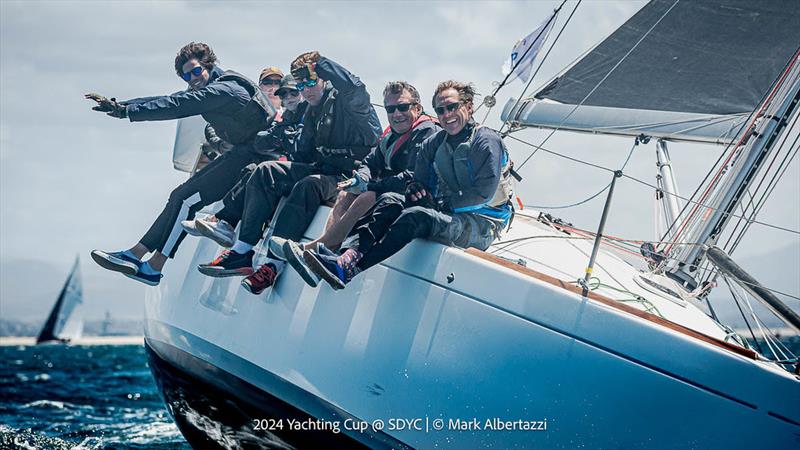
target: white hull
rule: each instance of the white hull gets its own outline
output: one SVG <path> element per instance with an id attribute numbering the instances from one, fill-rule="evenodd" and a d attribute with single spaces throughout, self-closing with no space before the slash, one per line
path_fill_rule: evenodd
<path id="1" fill-rule="evenodd" d="M 288 268 L 272 291 L 255 297 L 239 287 L 240 278 L 212 279 L 197 273 L 196 265 L 212 260 L 220 250 L 212 241 L 189 237 L 168 267 L 160 287 L 147 291 L 145 342 L 157 356 L 178 369 L 224 390 L 229 396 L 245 395 L 221 378 L 231 376 L 316 419 L 340 420 L 349 417 L 370 422 L 380 419 L 387 425 L 383 432 L 342 430 L 347 436 L 371 447 L 464 448 L 792 448 L 800 443 L 800 381 L 785 371 L 716 342 L 726 334 L 697 308 L 654 296 L 632 281 L 637 271 L 614 256 L 602 253 L 595 273 L 604 280 L 612 276 L 628 289 L 646 296 L 667 319 L 711 337 L 704 341 L 679 327 L 670 327 L 553 284 L 527 270 L 505 267 L 477 255 L 418 240 L 382 265 L 361 274 L 341 292 L 324 285 L 313 290 Z M 523 242 L 500 254 L 526 259 L 529 268 L 569 282 L 581 276 L 591 243 L 573 240 L 543 239 Z M 564 236 L 559 232 L 530 219 L 517 218 L 509 238 L 532 235 Z M 546 422 L 546 431 L 496 431 L 483 429 L 489 420 Z M 450 419 L 477 420 L 481 430 L 463 431 L 449 429 Z M 390 419 L 419 419 L 410 430 L 390 430 Z M 309 230 L 312 235 L 320 230 L 328 208 L 322 208 Z M 287 445 L 306 446 L 289 435 L 280 437 Z M 444 430 L 433 430 L 433 420 L 444 419 Z M 613 298 L 613 291 L 596 293 Z"/>

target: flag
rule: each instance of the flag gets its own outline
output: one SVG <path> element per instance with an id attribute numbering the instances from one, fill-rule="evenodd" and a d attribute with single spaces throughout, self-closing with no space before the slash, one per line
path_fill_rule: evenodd
<path id="1" fill-rule="evenodd" d="M 502 70 L 503 75 L 509 76 L 506 82 L 510 82 L 519 76 L 525 83 L 529 80 L 533 63 L 543 44 L 547 36 L 552 25 L 555 21 L 550 17 L 543 22 L 540 26 L 524 38 L 518 41 L 513 48 L 510 56 L 503 65 Z"/>

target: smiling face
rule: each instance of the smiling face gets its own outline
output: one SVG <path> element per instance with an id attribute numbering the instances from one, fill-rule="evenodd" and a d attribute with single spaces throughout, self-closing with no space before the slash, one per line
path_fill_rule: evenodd
<path id="1" fill-rule="evenodd" d="M 189 73 L 191 76 L 187 83 L 191 89 L 196 90 L 203 88 L 208 84 L 209 78 L 209 72 L 201 66 L 197 59 L 191 59 L 182 65 L 182 70 L 184 74 Z M 199 76 L 193 73 L 196 72 L 198 67 L 202 69 Z"/>
<path id="2" fill-rule="evenodd" d="M 471 103 L 462 103 L 460 100 L 458 90 L 451 88 L 442 91 L 437 95 L 434 104 L 440 124 L 449 135 L 455 135 L 461 132 L 472 116 L 473 108 Z M 445 109 L 441 113 L 441 108 Z"/>
<path id="3" fill-rule="evenodd" d="M 281 80 L 281 76 L 277 74 L 273 74 L 268 76 L 261 80 L 259 87 L 262 92 L 266 95 L 276 109 L 280 107 L 281 103 L 280 99 L 275 95 L 275 91 L 278 89 Z"/>
<path id="4" fill-rule="evenodd" d="M 280 98 L 284 107 L 289 111 L 293 111 L 297 110 L 298 105 L 303 99 L 302 95 L 296 90 L 288 90 L 283 92 L 282 91 Z"/>
<path id="5" fill-rule="evenodd" d="M 401 134 L 407 132 L 422 113 L 422 107 L 416 102 L 411 94 L 408 90 L 404 89 L 399 94 L 389 93 L 384 97 L 384 106 L 388 108 L 387 113 L 389 124 L 393 132 Z M 405 112 L 401 111 L 400 108 L 407 108 Z M 390 113 L 388 109 L 395 109 Z"/>

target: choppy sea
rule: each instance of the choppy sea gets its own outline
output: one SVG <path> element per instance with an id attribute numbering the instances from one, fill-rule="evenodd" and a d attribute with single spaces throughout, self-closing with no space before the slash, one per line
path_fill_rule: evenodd
<path id="1" fill-rule="evenodd" d="M 47 449 L 190 449 L 166 410 L 147 364 L 144 346 L 138 345 L 76 346 L 47 345 L 43 346 L 0 346 L 0 448 Z"/>
<path id="2" fill-rule="evenodd" d="M 0 346 L 0 449 L 190 449 L 189 445 L 183 438 L 166 410 L 148 367 L 144 348 L 140 345 L 78 346 L 47 345 L 43 346 Z M 783 337 L 781 341 L 793 354 L 800 354 L 800 336 Z"/>

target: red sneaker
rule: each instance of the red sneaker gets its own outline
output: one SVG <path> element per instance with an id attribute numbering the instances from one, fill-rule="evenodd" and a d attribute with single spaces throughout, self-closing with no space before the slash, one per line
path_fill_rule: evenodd
<path id="1" fill-rule="evenodd" d="M 273 263 L 268 263 L 260 266 L 257 271 L 245 278 L 241 283 L 244 288 L 251 293 L 257 295 L 261 293 L 266 289 L 273 286 L 278 275 L 279 271 Z"/>

